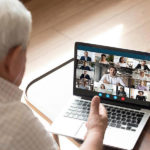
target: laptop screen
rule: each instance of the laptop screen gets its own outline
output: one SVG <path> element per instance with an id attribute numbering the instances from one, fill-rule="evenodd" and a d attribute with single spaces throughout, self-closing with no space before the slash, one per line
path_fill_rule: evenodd
<path id="1" fill-rule="evenodd" d="M 99 95 L 103 99 L 110 101 L 116 101 L 126 103 L 132 103 L 145 106 L 150 106 L 150 54 L 148 53 L 129 50 L 104 46 L 90 44 L 77 42 L 75 45 L 75 57 L 74 80 L 74 94 L 79 96 L 92 97 L 95 95 Z"/>

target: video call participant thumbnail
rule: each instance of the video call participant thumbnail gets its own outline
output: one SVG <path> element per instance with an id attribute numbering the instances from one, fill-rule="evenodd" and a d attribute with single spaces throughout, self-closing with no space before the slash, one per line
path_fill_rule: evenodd
<path id="1" fill-rule="evenodd" d="M 149 77 L 147 73 L 146 75 L 145 72 L 141 70 L 139 74 L 138 79 L 143 80 L 149 81 Z"/>
<path id="2" fill-rule="evenodd" d="M 126 97 L 126 92 L 124 91 L 124 87 L 122 86 L 121 86 L 119 91 L 118 89 L 117 95 L 120 96 Z"/>
<path id="3" fill-rule="evenodd" d="M 103 84 L 101 84 L 100 87 L 100 89 L 105 89 L 105 85 Z"/>
<path id="4" fill-rule="evenodd" d="M 146 97 L 144 95 L 144 91 L 138 91 L 138 95 L 136 96 L 136 100 L 142 101 L 146 101 Z"/>
<path id="5" fill-rule="evenodd" d="M 99 82 L 105 83 L 108 84 L 113 84 L 118 86 L 123 85 L 121 86 L 125 86 L 125 84 L 121 78 L 122 77 L 119 77 L 115 74 L 117 74 L 117 70 L 114 66 L 110 66 L 109 69 L 109 74 L 104 74 L 100 80 Z"/>
<path id="6" fill-rule="evenodd" d="M 140 65 L 139 63 L 135 68 L 135 70 L 138 69 L 146 70 L 150 71 L 150 70 L 146 64 L 146 61 L 142 61 Z"/>
<path id="7" fill-rule="evenodd" d="M 146 81 L 141 80 L 140 83 L 137 88 L 140 90 L 148 91 L 147 90 L 146 83 Z"/>
<path id="8" fill-rule="evenodd" d="M 104 84 L 101 84 L 99 90 L 99 92 L 106 93 L 107 90 Z"/>
<path id="9" fill-rule="evenodd" d="M 99 62 L 100 63 L 105 64 L 109 64 L 107 60 L 106 61 L 106 56 L 107 55 L 103 54 L 102 53 L 101 58 Z"/>
<path id="10" fill-rule="evenodd" d="M 86 50 L 84 53 L 84 56 L 81 56 L 80 60 L 89 61 L 91 61 L 91 57 L 88 56 L 88 52 Z"/>
<path id="11" fill-rule="evenodd" d="M 79 85 L 79 88 L 89 90 L 88 82 L 87 81 L 83 79 L 83 81 L 82 79 Z"/>
<path id="12" fill-rule="evenodd" d="M 116 64 L 119 65 L 121 67 L 127 67 L 127 65 L 126 61 L 124 57 L 120 57 L 119 60 L 120 61 Z"/>
<path id="13" fill-rule="evenodd" d="M 85 70 L 91 71 L 90 67 L 88 66 L 86 61 L 84 61 L 82 67 L 81 65 L 80 69 Z"/>
<path id="14" fill-rule="evenodd" d="M 85 71 L 83 72 L 85 73 L 81 74 L 80 79 L 85 79 L 90 80 L 91 78 L 90 77 L 87 73 L 87 71 Z"/>

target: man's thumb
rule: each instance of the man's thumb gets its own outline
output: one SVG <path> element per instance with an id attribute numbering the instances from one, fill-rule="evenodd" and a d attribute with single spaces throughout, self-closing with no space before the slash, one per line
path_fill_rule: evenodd
<path id="1" fill-rule="evenodd" d="M 99 114 L 99 110 L 100 98 L 98 96 L 94 96 L 91 103 L 90 114 L 91 115 L 95 114 Z"/>

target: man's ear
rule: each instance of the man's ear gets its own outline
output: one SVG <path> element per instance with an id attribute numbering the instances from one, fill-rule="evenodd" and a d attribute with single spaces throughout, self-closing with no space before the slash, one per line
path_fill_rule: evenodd
<path id="1" fill-rule="evenodd" d="M 16 66 L 16 65 L 18 62 L 19 64 L 18 59 L 20 56 L 22 51 L 23 51 L 21 46 L 17 46 L 9 50 L 8 54 L 5 58 L 4 63 L 5 71 L 6 69 L 7 73 L 13 74 L 11 73 L 16 70 L 13 69 L 18 66 Z"/>
<path id="2" fill-rule="evenodd" d="M 9 81 L 17 85 L 20 85 L 21 82 L 24 74 L 25 69 L 26 55 L 26 50 L 23 50 L 21 46 L 16 46 L 18 47 L 15 47 L 11 49 L 10 50 L 5 58 L 3 63 L 4 71 L 5 73 L 3 77 Z"/>

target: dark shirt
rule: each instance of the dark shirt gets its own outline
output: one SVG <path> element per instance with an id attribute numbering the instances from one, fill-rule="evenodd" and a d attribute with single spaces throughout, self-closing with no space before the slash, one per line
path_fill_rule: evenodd
<path id="1" fill-rule="evenodd" d="M 90 80 L 90 77 L 87 73 L 86 75 L 82 74 L 81 73 L 80 79 L 85 78 L 89 80 Z"/>
<path id="2" fill-rule="evenodd" d="M 124 91 L 120 92 L 122 91 L 118 91 L 117 95 L 119 96 L 123 96 L 126 97 L 126 92 Z"/>
<path id="3" fill-rule="evenodd" d="M 141 64 L 139 64 L 135 67 L 135 71 L 137 69 L 141 69 Z M 150 71 L 150 70 L 147 65 L 144 65 L 144 70 L 146 70 Z"/>
<path id="4" fill-rule="evenodd" d="M 85 58 L 85 56 L 81 56 L 80 60 L 82 60 L 87 61 L 91 61 L 91 57 L 87 57 L 87 60 Z"/>
<path id="5" fill-rule="evenodd" d="M 81 66 L 80 69 L 85 70 L 91 71 L 90 67 L 88 66 Z"/>
<path id="6" fill-rule="evenodd" d="M 136 100 L 145 101 L 146 101 L 146 97 L 144 96 L 137 95 L 136 98 Z"/>

